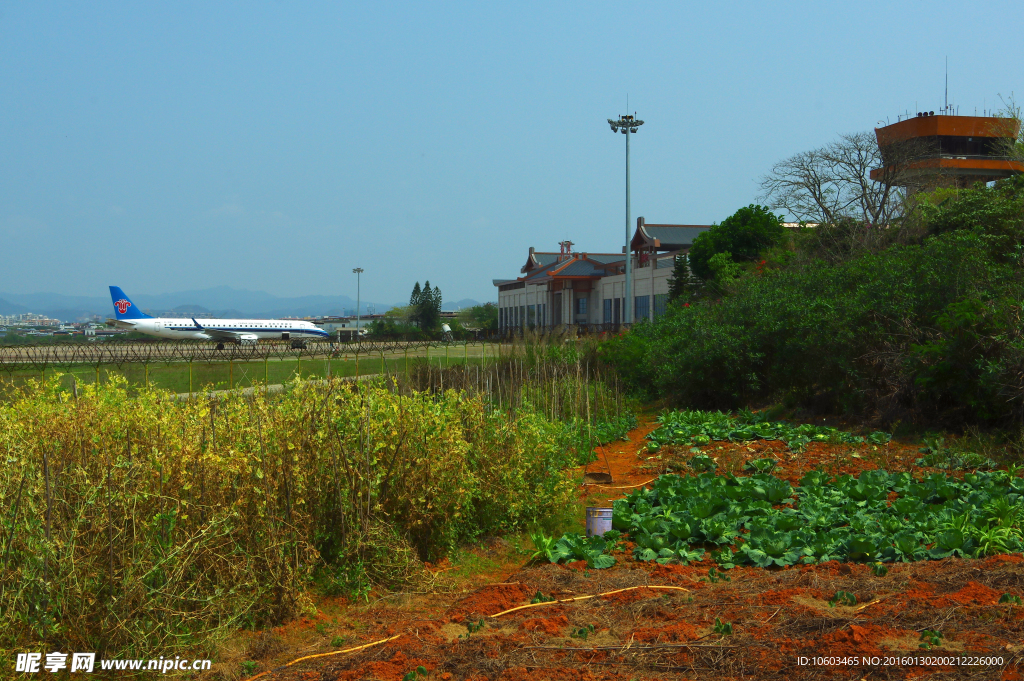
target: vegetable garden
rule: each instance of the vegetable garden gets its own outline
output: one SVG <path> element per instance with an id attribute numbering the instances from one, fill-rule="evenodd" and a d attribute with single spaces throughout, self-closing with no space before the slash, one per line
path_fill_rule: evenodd
<path id="1" fill-rule="evenodd" d="M 748 477 L 714 473 L 715 461 L 699 452 L 688 461 L 694 475 L 663 475 L 648 489 L 640 489 L 614 503 L 613 532 L 586 540 L 572 533 L 555 542 L 543 540 L 549 561 L 586 560 L 590 568 L 609 568 L 615 561 L 606 553 L 624 532 L 635 545 L 636 560 L 686 564 L 703 559 L 706 550 L 720 567 L 727 569 L 744 564 L 763 567 L 842 561 L 873 562 L 881 572 L 883 562 L 982 556 L 1019 552 L 1024 546 L 1024 482 L 1016 469 L 970 473 L 959 478 L 938 472 L 915 478 L 910 472 L 890 473 L 879 469 L 832 477 L 819 470 L 807 471 L 796 488 L 769 472 L 778 464 L 772 457 L 747 462 Z M 662 426 L 649 435 L 656 452 L 662 443 L 699 445 L 717 441 L 777 440 L 797 449 L 815 441 L 839 444 L 888 443 L 891 436 L 879 431 L 860 437 L 834 428 L 766 421 L 747 411 L 732 420 L 727 414 L 695 411 L 664 413 L 659 419 Z"/>
<path id="2" fill-rule="evenodd" d="M 599 448 L 598 465 L 606 461 L 617 477 L 613 486 L 581 489 L 585 503 L 614 505 L 616 530 L 598 538 L 533 532 L 533 549 L 520 552 L 507 546 L 503 566 L 455 595 L 423 596 L 404 605 L 383 603 L 361 614 L 350 608 L 308 622 L 348 636 L 372 616 L 374 624 L 358 640 L 383 640 L 378 649 L 334 656 L 267 674 L 273 681 L 296 681 L 313 669 L 319 678 L 400 680 L 422 667 L 424 679 L 689 679 L 1019 679 L 1024 579 L 1016 515 L 1022 481 L 1017 470 L 955 470 L 951 464 L 990 458 L 968 455 L 964 440 L 897 443 L 881 433 L 857 434 L 816 424 L 791 424 L 773 419 L 754 437 L 743 423 L 761 416 L 671 411 L 660 418 L 662 425 L 690 422 L 691 430 L 673 434 L 646 418 L 628 437 Z M 296 630 L 285 627 L 279 634 L 290 641 Z M 458 567 L 443 562 L 435 567 L 440 573 Z M 273 670 L 275 662 L 264 660 L 258 669 Z"/>

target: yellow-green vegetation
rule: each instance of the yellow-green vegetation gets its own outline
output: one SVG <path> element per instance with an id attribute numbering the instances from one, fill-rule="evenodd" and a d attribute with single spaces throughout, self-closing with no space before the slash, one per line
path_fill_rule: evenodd
<path id="1" fill-rule="evenodd" d="M 566 426 L 531 408 L 497 409 L 468 391 L 413 392 L 382 380 L 360 384 L 338 381 L 296 382 L 277 396 L 228 394 L 218 399 L 173 400 L 170 393 L 151 389 L 129 391 L 126 379 L 111 375 L 107 383 L 80 385 L 77 398 L 54 378 L 10 390 L 0 413 L 0 654 L 39 646 L 141 657 L 207 648 L 230 630 L 274 623 L 310 608 L 313 585 L 364 595 L 369 583 L 386 584 L 406 578 L 416 558 L 432 559 L 477 536 L 547 524 L 575 506 L 571 468 L 593 454 L 578 438 L 564 437 Z"/>

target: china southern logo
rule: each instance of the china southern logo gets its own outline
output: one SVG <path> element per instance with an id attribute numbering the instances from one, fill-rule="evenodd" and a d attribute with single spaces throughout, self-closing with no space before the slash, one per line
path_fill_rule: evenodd
<path id="1" fill-rule="evenodd" d="M 126 299 L 120 299 L 114 303 L 114 305 L 120 314 L 125 314 L 127 309 L 133 304 Z"/>

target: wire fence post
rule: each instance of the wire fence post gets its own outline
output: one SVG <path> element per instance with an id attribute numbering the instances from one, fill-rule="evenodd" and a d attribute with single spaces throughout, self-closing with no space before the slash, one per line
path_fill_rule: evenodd
<path id="1" fill-rule="evenodd" d="M 193 386 L 192 359 L 190 359 L 188 363 L 189 365 L 189 389 L 190 399 L 192 396 L 193 390 Z"/>

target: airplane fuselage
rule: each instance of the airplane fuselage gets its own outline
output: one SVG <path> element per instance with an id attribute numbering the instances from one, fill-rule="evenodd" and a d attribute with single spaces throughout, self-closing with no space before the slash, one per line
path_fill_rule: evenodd
<path id="1" fill-rule="evenodd" d="M 204 319 L 194 321 L 190 318 L 145 318 L 141 319 L 118 320 L 116 325 L 149 335 L 167 339 L 226 340 L 222 337 L 218 337 L 217 332 L 235 334 L 243 341 L 269 340 L 274 339 L 308 340 L 328 338 L 329 334 L 310 322 L 298 320 L 236 319 Z M 197 321 L 201 328 L 197 328 Z"/>

